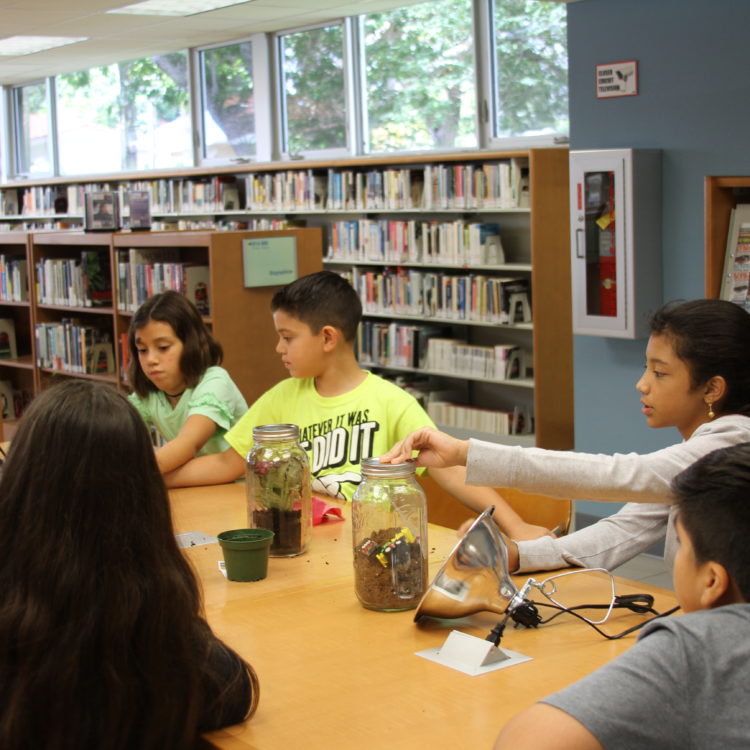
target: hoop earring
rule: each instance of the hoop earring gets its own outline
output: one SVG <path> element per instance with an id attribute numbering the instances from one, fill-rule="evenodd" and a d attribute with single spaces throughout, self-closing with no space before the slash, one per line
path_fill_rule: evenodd
<path id="1" fill-rule="evenodd" d="M 706 401 L 706 403 L 708 407 L 708 419 L 713 420 L 716 416 L 714 411 L 713 410 L 713 405 L 710 401 Z"/>

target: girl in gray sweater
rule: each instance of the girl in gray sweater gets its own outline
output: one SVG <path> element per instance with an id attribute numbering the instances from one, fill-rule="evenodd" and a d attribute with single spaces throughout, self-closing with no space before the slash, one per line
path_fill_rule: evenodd
<path id="1" fill-rule="evenodd" d="M 666 536 L 665 559 L 671 567 L 676 548 L 670 483 L 673 477 L 699 458 L 716 449 L 750 440 L 750 314 L 735 304 L 721 300 L 705 299 L 663 306 L 651 318 L 645 372 L 635 386 L 641 395 L 641 410 L 650 428 L 676 427 L 684 441 L 653 453 L 603 455 L 502 445 L 475 440 L 461 441 L 428 427 L 411 433 L 380 459 L 385 462 L 400 462 L 418 451 L 416 465 L 431 467 L 467 465 L 467 483 L 508 487 L 560 497 L 628 503 L 618 513 L 560 539 L 551 536 L 509 544 L 510 570 L 523 571 L 575 566 L 615 568 Z"/>

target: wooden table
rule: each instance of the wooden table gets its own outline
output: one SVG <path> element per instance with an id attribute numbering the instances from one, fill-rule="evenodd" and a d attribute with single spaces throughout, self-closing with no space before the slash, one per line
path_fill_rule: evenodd
<path id="1" fill-rule="evenodd" d="M 210 734 L 209 741 L 226 750 L 395 750 L 423 744 L 433 750 L 467 747 L 489 748 L 502 725 L 522 708 L 594 670 L 632 645 L 635 634 L 618 641 L 606 641 L 585 624 L 566 615 L 539 629 L 507 630 L 501 646 L 534 658 L 530 661 L 474 678 L 414 655 L 417 651 L 441 645 L 452 628 L 484 638 L 499 618 L 486 612 L 458 621 L 431 622 L 418 628 L 413 622 L 413 612 L 381 613 L 363 609 L 355 597 L 352 570 L 351 527 L 348 520 L 314 526 L 309 553 L 293 558 L 270 558 L 268 579 L 251 583 L 228 582 L 217 569 L 222 554 L 216 543 L 185 550 L 202 580 L 207 617 L 213 629 L 256 668 L 261 682 L 260 708 L 251 722 Z M 237 484 L 170 491 L 176 532 L 201 531 L 214 535 L 223 530 L 246 526 L 244 486 Z M 455 532 L 431 524 L 429 531 L 430 580 L 457 542 Z M 653 593 L 659 612 L 674 606 L 673 592 L 618 578 L 617 593 Z M 644 619 L 640 615 L 615 613 L 603 629 L 614 634 Z"/>

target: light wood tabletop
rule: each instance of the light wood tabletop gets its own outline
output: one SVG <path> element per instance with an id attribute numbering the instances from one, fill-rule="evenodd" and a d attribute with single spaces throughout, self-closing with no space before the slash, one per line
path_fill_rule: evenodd
<path id="1" fill-rule="evenodd" d="M 268 579 L 250 583 L 228 582 L 217 569 L 222 554 L 218 544 L 195 546 L 185 551 L 202 581 L 207 618 L 216 633 L 256 667 L 261 683 L 260 709 L 250 722 L 213 733 L 208 738 L 215 746 L 229 750 L 334 750 L 398 750 L 423 743 L 432 749 L 490 748 L 501 726 L 514 714 L 542 697 L 584 676 L 634 644 L 635 634 L 614 642 L 604 639 L 585 624 L 566 614 L 537 629 L 508 629 L 500 646 L 533 657 L 531 661 L 473 677 L 416 656 L 415 652 L 442 645 L 452 628 L 484 638 L 498 621 L 498 616 L 485 612 L 460 620 L 431 621 L 418 627 L 413 621 L 414 612 L 382 613 L 363 609 L 354 594 L 351 533 L 348 508 L 344 507 L 345 521 L 328 521 L 314 528 L 309 552 L 294 558 L 270 558 Z M 209 534 L 246 526 L 244 486 L 237 484 L 170 491 L 176 532 L 200 531 Z M 430 524 L 428 546 L 430 581 L 457 542 L 454 531 Z M 652 593 L 659 612 L 675 605 L 673 592 L 618 578 L 617 594 Z M 613 634 L 644 620 L 642 615 L 616 612 L 603 628 Z"/>

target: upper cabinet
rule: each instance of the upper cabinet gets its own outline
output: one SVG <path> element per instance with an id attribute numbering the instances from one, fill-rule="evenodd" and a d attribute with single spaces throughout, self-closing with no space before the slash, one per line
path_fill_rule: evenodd
<path id="1" fill-rule="evenodd" d="M 570 152 L 571 245 L 573 320 L 573 332 L 577 334 L 633 339 L 647 336 L 648 315 L 661 304 L 662 293 L 661 272 L 661 152 L 654 150 L 608 149 Z"/>

